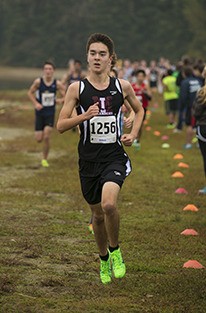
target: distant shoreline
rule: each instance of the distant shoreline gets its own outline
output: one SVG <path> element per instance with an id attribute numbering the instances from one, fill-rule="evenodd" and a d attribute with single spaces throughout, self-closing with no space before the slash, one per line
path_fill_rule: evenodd
<path id="1" fill-rule="evenodd" d="M 8 67 L 0 66 L 0 79 L 3 80 L 7 80 L 28 81 L 32 81 L 36 78 L 42 75 L 42 68 L 36 68 L 16 67 Z M 55 72 L 55 77 L 59 79 L 61 79 L 64 74 L 66 73 L 66 69 L 56 69 Z"/>

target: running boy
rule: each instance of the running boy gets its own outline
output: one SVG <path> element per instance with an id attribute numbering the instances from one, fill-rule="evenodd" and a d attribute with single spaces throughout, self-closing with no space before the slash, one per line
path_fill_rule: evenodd
<path id="1" fill-rule="evenodd" d="M 35 111 L 35 139 L 39 142 L 44 142 L 43 149 L 43 158 L 41 162 L 43 167 L 49 167 L 48 160 L 47 162 L 50 146 L 50 141 L 51 133 L 53 128 L 55 116 L 55 107 L 56 103 L 63 103 L 65 94 L 65 89 L 63 85 L 60 81 L 53 78 L 55 67 L 53 63 L 49 61 L 45 61 L 43 68 L 43 77 L 35 79 L 28 92 L 28 96 L 34 105 Z M 58 89 L 62 97 L 56 100 L 56 93 Z"/>
<path id="2" fill-rule="evenodd" d="M 131 146 L 139 131 L 142 121 L 144 112 L 140 103 L 137 99 L 129 82 L 112 77 L 108 75 L 114 52 L 114 48 L 113 41 L 106 35 L 97 33 L 90 36 L 87 43 L 86 49 L 89 68 L 88 76 L 80 82 L 76 82 L 70 85 L 67 91 L 63 108 L 60 113 L 56 128 L 62 133 L 78 125 L 80 126 L 80 139 L 78 147 L 79 157 L 79 169 L 82 192 L 85 199 L 90 206 L 93 217 L 93 224 L 95 239 L 99 250 L 100 260 L 100 277 L 102 284 L 111 283 L 112 269 L 114 274 L 115 278 L 123 278 L 126 272 L 126 268 L 123 260 L 118 241 L 119 233 L 119 216 L 117 208 L 117 200 L 120 189 L 126 177 L 131 171 L 131 166 L 130 161 L 123 148 L 122 143 L 126 146 Z M 135 116 L 131 133 L 120 135 L 120 124 L 121 108 L 126 98 L 135 112 Z M 76 106 L 77 112 L 77 116 L 72 117 L 72 111 Z"/>

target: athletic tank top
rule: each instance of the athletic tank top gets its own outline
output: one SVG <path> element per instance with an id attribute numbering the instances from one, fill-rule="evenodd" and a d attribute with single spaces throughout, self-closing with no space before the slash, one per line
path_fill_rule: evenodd
<path id="1" fill-rule="evenodd" d="M 157 70 L 153 69 L 151 69 L 150 72 L 150 81 L 155 82 L 157 82 L 158 78 L 158 74 Z"/>
<path id="2" fill-rule="evenodd" d="M 135 94 L 138 99 L 142 104 L 143 108 L 147 108 L 149 103 L 148 100 L 148 99 L 144 93 L 143 90 L 144 88 L 145 90 L 146 86 L 143 82 L 140 87 L 139 85 L 138 87 L 138 85 L 134 83 L 133 85 L 132 83 L 132 86 L 134 90 Z"/>
<path id="3" fill-rule="evenodd" d="M 105 162 L 123 159 L 127 158 L 127 155 L 124 150 L 120 140 L 121 134 L 121 108 L 124 102 L 121 85 L 118 79 L 110 77 L 110 82 L 108 87 L 104 90 L 98 90 L 86 79 L 80 81 L 79 102 L 77 109 L 77 114 L 79 115 L 87 111 L 90 106 L 99 101 L 99 115 L 87 120 L 80 124 L 80 139 L 78 147 L 79 154 L 79 158 L 93 162 Z"/>
<path id="4" fill-rule="evenodd" d="M 39 111 L 37 109 L 36 112 L 39 115 L 51 115 L 55 113 L 56 95 L 57 88 L 56 79 L 54 79 L 51 85 L 47 86 L 44 82 L 43 78 L 40 79 L 40 84 L 39 88 L 36 93 L 36 97 L 37 101 L 43 105 L 43 109 Z"/>

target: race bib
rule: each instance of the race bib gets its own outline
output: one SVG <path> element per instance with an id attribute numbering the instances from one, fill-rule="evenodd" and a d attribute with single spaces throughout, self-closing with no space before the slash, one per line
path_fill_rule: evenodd
<path id="1" fill-rule="evenodd" d="M 55 102 L 55 94 L 53 93 L 42 93 L 42 104 L 45 108 L 46 107 L 54 106 Z"/>
<path id="2" fill-rule="evenodd" d="M 90 142 L 93 143 L 99 143 L 104 144 L 115 143 L 117 138 L 117 131 L 116 120 L 115 116 L 94 116 L 90 121 Z"/>

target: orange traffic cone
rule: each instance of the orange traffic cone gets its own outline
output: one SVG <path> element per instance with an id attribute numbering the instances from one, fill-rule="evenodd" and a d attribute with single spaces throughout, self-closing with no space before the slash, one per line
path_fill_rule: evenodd
<path id="1" fill-rule="evenodd" d="M 189 168 L 189 165 L 186 163 L 180 162 L 178 165 L 178 167 L 185 168 Z"/>
<path id="2" fill-rule="evenodd" d="M 183 159 L 183 155 L 181 154 L 175 154 L 173 158 L 174 159 Z"/>
<path id="3" fill-rule="evenodd" d="M 202 264 L 195 260 L 191 260 L 187 261 L 185 264 L 184 262 L 183 268 L 189 268 L 200 269 L 204 269 L 204 266 Z"/>
<path id="4" fill-rule="evenodd" d="M 193 229 L 186 229 L 180 233 L 182 234 L 180 235 L 186 235 L 186 236 L 190 235 L 197 236 L 198 234 L 198 232 Z"/>
<path id="5" fill-rule="evenodd" d="M 154 131 L 153 135 L 154 134 L 156 136 L 160 136 L 161 133 L 158 131 Z"/>
<path id="6" fill-rule="evenodd" d="M 197 212 L 199 210 L 196 206 L 192 204 L 189 204 L 183 208 L 183 211 L 190 211 Z"/>
<path id="7" fill-rule="evenodd" d="M 188 194 L 188 191 L 186 189 L 182 188 L 177 188 L 179 189 L 176 189 L 175 193 L 178 194 Z"/>
<path id="8" fill-rule="evenodd" d="M 184 177 L 183 173 L 179 172 L 181 171 L 178 171 L 174 172 L 171 176 L 174 178 L 183 178 Z"/>

